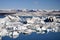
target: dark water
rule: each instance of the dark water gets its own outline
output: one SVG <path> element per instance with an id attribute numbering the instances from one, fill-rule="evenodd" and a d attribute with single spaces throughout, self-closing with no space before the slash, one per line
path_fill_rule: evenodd
<path id="1" fill-rule="evenodd" d="M 6 36 L 1 38 L 3 39 L 1 40 L 60 40 L 60 32 L 54 33 L 55 32 L 50 32 L 47 34 L 39 34 L 33 33 L 29 35 L 25 35 L 21 33 L 18 38 L 14 39 Z"/>
<path id="2" fill-rule="evenodd" d="M 0 18 L 4 18 L 6 16 L 0 15 Z"/>
<path id="3" fill-rule="evenodd" d="M 16 38 L 14 39 L 7 36 L 2 37 L 2 40 L 60 40 L 60 32 L 48 32 L 50 33 L 40 34 L 32 33 L 29 35 L 25 35 L 21 33 L 18 38 Z M 0 16 L 0 18 L 4 18 L 4 16 Z"/>

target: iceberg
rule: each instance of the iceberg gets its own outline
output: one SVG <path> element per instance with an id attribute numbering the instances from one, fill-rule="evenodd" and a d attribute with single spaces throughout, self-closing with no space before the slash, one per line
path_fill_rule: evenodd
<path id="1" fill-rule="evenodd" d="M 2 36 L 10 36 L 10 37 L 17 38 L 19 36 L 20 33 L 23 33 L 25 36 L 27 33 L 28 35 L 31 34 L 32 32 L 40 33 L 41 34 L 47 33 L 51 31 L 51 32 L 60 32 L 60 23 L 57 22 L 59 20 L 57 20 L 56 16 L 53 16 L 51 17 L 52 16 L 44 17 L 42 16 L 42 18 L 39 17 L 32 16 L 32 18 L 26 18 L 26 20 L 22 20 L 22 18 L 20 18 L 19 16 L 12 16 L 12 15 L 9 15 L 3 18 L 0 18 L 0 35 L 2 37 Z M 47 18 L 50 18 L 50 20 L 53 19 L 54 21 L 51 22 L 49 20 L 48 22 L 43 21 L 46 20 Z M 28 22 L 25 24 L 22 23 L 24 21 Z M 24 18 L 23 19 L 24 19 Z"/>

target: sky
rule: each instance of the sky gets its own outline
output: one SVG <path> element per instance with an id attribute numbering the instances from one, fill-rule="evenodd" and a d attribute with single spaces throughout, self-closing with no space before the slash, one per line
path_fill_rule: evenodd
<path id="1" fill-rule="evenodd" d="M 56 9 L 60 10 L 60 0 L 0 0 L 0 9 L 44 9 L 48 10 L 52 9 Z"/>

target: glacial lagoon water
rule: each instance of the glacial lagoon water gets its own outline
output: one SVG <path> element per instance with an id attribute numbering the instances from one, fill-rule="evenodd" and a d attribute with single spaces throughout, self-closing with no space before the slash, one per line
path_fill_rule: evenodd
<path id="1" fill-rule="evenodd" d="M 2 40 L 60 40 L 60 32 L 50 32 L 48 33 L 42 34 L 32 33 L 29 35 L 25 35 L 21 33 L 19 36 L 20 37 L 14 38 L 16 39 L 12 38 L 11 38 L 7 36 L 2 37 Z M 3 18 L 3 16 L 0 16 L 0 18 Z"/>
<path id="2" fill-rule="evenodd" d="M 2 40 L 60 40 L 60 32 L 50 32 L 47 34 L 48 33 L 44 34 L 40 34 L 32 33 L 29 35 L 25 35 L 21 33 L 18 38 L 14 39 L 7 36 L 3 37 L 2 36 Z"/>

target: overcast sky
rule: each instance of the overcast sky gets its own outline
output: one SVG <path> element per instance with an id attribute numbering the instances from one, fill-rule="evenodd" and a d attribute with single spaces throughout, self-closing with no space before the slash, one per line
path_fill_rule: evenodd
<path id="1" fill-rule="evenodd" d="M 0 9 L 59 9 L 60 11 L 60 0 L 0 0 Z"/>

